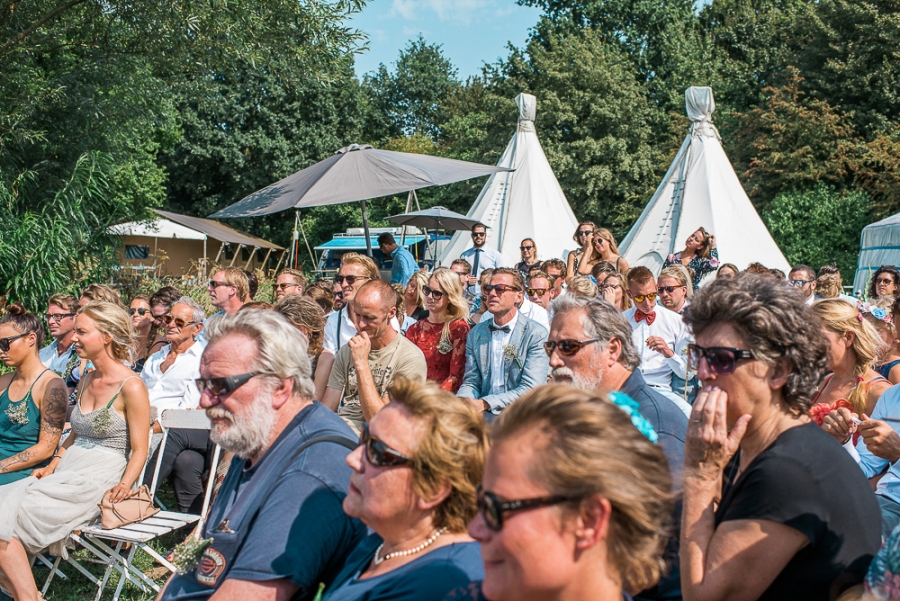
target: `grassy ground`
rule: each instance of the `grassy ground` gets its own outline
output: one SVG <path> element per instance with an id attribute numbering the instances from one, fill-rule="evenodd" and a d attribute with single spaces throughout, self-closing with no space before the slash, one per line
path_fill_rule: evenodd
<path id="1" fill-rule="evenodd" d="M 94 599 L 98 588 L 68 564 L 62 561 L 59 568 L 69 579 L 63 580 L 56 576 L 46 594 L 47 601 L 84 601 Z M 165 583 L 170 574 L 167 569 L 158 563 L 146 553 L 139 550 L 135 556 L 134 565 L 161 586 Z M 148 543 L 154 550 L 164 556 L 190 533 L 190 529 L 175 532 Z M 154 601 L 156 592 L 145 593 L 129 582 L 125 582 L 120 598 L 123 601 Z M 85 549 L 81 549 L 72 554 L 95 576 L 101 577 L 104 571 L 103 566 L 85 562 L 80 560 L 95 557 Z M 168 483 L 162 483 L 158 495 L 168 509 L 177 508 L 174 496 Z M 119 572 L 113 571 L 103 595 L 104 600 L 111 599 L 120 578 Z M 32 569 L 39 588 L 44 584 L 50 570 L 41 565 Z"/>

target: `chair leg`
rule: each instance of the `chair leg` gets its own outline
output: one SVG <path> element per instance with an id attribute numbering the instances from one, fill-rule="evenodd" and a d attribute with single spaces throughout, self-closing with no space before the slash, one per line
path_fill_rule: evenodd
<path id="1" fill-rule="evenodd" d="M 133 567 L 131 564 L 135 553 L 137 549 L 137 545 L 132 545 L 128 552 L 125 565 L 123 565 L 124 570 L 117 586 L 113 597 L 113 601 L 118 601 L 125 582 L 128 579 L 127 574 Z M 139 583 L 142 592 L 146 592 L 146 589 L 143 585 Z"/>
<path id="2" fill-rule="evenodd" d="M 95 597 L 95 601 L 100 601 L 100 599 L 107 583 L 112 571 L 115 567 L 115 559 L 111 556 L 108 562 L 102 579 L 98 586 L 97 593 Z M 119 542 L 115 550 L 117 552 L 121 549 L 122 543 Z"/>

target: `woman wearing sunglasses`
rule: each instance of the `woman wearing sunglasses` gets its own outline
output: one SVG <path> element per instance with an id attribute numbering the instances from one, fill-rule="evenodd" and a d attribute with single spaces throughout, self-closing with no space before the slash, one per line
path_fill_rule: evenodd
<path id="1" fill-rule="evenodd" d="M 0 322 L 0 360 L 15 371 L 0 376 L 0 468 L 0 508 L 5 497 L 15 496 L 14 487 L 28 486 L 26 480 L 35 468 L 45 464 L 56 450 L 66 417 L 67 391 L 63 380 L 41 362 L 38 352 L 43 342 L 44 332 L 40 319 L 18 304 L 11 304 L 6 307 L 7 313 Z M 0 532 L 0 540 L 8 540 L 8 533 Z"/>
<path id="2" fill-rule="evenodd" d="M 391 389 L 391 401 L 363 429 L 360 446 L 345 459 L 352 470 L 348 492 L 343 501 L 344 511 L 367 525 L 374 533 L 362 542 L 350 556 L 327 596 L 326 601 L 345 601 L 369 599 L 390 599 L 394 601 L 441 601 L 449 591 L 482 578 L 484 574 L 478 546 L 466 533 L 466 526 L 473 519 L 476 509 L 476 487 L 482 476 L 488 442 L 484 419 L 469 404 L 432 384 L 420 384 L 398 376 Z"/>
<path id="3" fill-rule="evenodd" d="M 137 333 L 138 339 L 134 351 L 134 371 L 140 373 L 147 358 L 167 344 L 165 336 L 161 335 L 155 325 L 150 303 L 150 296 L 139 294 L 132 299 L 128 312 L 131 317 L 133 327 Z"/>
<path id="4" fill-rule="evenodd" d="M 868 291 L 868 298 L 879 298 L 885 296 L 896 296 L 900 290 L 900 270 L 890 265 L 883 265 L 874 273 L 870 281 Z"/>
<path id="5" fill-rule="evenodd" d="M 38 599 L 39 595 L 31 571 L 27 553 L 36 553 L 49 547 L 51 554 L 65 556 L 65 542 L 71 533 L 82 528 L 99 515 L 98 503 L 104 498 L 116 503 L 128 497 L 147 460 L 150 422 L 150 405 L 146 385 L 124 363 L 129 360 L 136 336 L 129 316 L 121 305 L 94 300 L 77 311 L 74 344 L 79 355 L 93 363 L 95 369 L 83 377 L 77 393 L 77 403 L 71 415 L 72 432 L 46 466 L 35 470 L 27 485 L 16 494 L 0 497 L 0 568 L 15 599 Z"/>
<path id="6" fill-rule="evenodd" d="M 537 257 L 537 249 L 535 241 L 530 238 L 525 238 L 520 245 L 521 261 L 516 265 L 516 269 L 521 272 L 527 280 L 529 272 L 533 267 L 539 267 L 541 264 Z"/>
<path id="7" fill-rule="evenodd" d="M 557 384 L 538 387 L 507 407 L 496 420 L 492 430 L 492 442 L 478 499 L 478 513 L 467 530 L 480 543 L 485 575 L 479 586 L 470 587 L 465 598 L 495 601 L 567 600 L 584 601 L 631 599 L 628 595 L 651 587 L 659 579 L 667 523 L 672 516 L 671 480 L 663 452 L 633 425 L 631 416 L 600 393 Z"/>
<path id="8" fill-rule="evenodd" d="M 685 248 L 680 252 L 668 256 L 663 265 L 664 269 L 671 265 L 680 264 L 693 272 L 692 285 L 694 292 L 699 289 L 700 283 L 707 274 L 715 272 L 719 264 L 715 237 L 701 227 L 688 237 L 685 243 Z"/>
<path id="9" fill-rule="evenodd" d="M 595 265 L 601 261 L 612 265 L 614 271 L 622 273 L 626 272 L 629 267 L 628 262 L 618 254 L 618 250 L 616 241 L 611 232 L 605 228 L 599 228 L 594 231 L 592 246 L 593 253 L 589 260 L 585 261 L 580 261 L 577 267 L 577 275 L 592 275 L 592 270 Z"/>
<path id="10" fill-rule="evenodd" d="M 419 321 L 427 314 L 425 297 L 423 293 L 423 289 L 428 283 L 428 275 L 424 272 L 420 271 L 416 271 L 407 283 L 403 298 L 404 306 L 404 311 L 402 314 L 414 321 Z"/>
<path id="11" fill-rule="evenodd" d="M 468 323 L 469 312 L 459 277 L 448 268 L 438 268 L 433 272 L 427 285 L 422 288 L 428 310 L 427 316 L 409 327 L 405 336 L 424 353 L 428 367 L 427 379 L 436 382 L 441 389 L 456 393 L 461 385 L 465 369 L 466 357 L 465 353 L 467 337 L 471 328 Z"/>
<path id="12" fill-rule="evenodd" d="M 881 541 L 879 505 L 867 481 L 851 456 L 806 416 L 825 367 L 828 349 L 819 318 L 784 283 L 766 275 L 743 273 L 732 279 L 717 279 L 702 289 L 685 313 L 685 321 L 695 334 L 696 344 L 689 347 L 689 366 L 695 370 L 703 388 L 694 402 L 685 444 L 684 501 L 680 548 L 683 598 L 687 601 L 772 599 L 811 600 L 834 599 L 845 589 L 861 583 L 871 558 L 877 552 Z"/>
<path id="13" fill-rule="evenodd" d="M 580 250 L 570 251 L 567 260 L 566 271 L 568 275 L 566 279 L 567 284 L 574 277 L 579 275 L 579 266 L 584 262 L 591 264 L 595 263 L 597 259 L 593 257 L 594 252 L 593 247 L 593 243 L 596 226 L 592 221 L 585 221 L 580 223 L 573 236 L 573 239 Z M 590 270 L 586 271 L 589 275 Z"/>

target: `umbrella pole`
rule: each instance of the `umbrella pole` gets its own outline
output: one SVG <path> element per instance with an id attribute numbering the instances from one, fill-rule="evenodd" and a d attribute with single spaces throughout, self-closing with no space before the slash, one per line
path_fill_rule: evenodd
<path id="1" fill-rule="evenodd" d="M 366 205 L 366 200 L 361 200 L 361 205 L 363 224 L 367 250 L 367 254 L 369 257 L 373 257 L 373 253 L 371 243 L 369 231 L 369 226 Z"/>

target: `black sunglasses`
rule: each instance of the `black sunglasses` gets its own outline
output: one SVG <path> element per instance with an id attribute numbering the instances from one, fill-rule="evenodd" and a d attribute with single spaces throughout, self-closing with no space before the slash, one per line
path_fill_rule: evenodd
<path id="1" fill-rule="evenodd" d="M 371 279 L 365 276 L 352 276 L 354 275 L 346 276 L 336 275 L 334 279 L 335 283 L 343 285 L 345 281 L 349 286 L 353 286 L 357 280 L 364 279 Z"/>
<path id="2" fill-rule="evenodd" d="M 367 459 L 371 464 L 377 467 L 392 467 L 405 465 L 410 463 L 414 460 L 406 455 L 390 448 L 383 442 L 371 435 L 368 422 L 363 425 L 360 441 L 360 445 L 364 446 Z"/>
<path id="3" fill-rule="evenodd" d="M 701 359 L 705 358 L 710 370 L 717 375 L 727 375 L 734 372 L 737 365 L 737 361 L 744 359 L 754 359 L 753 351 L 724 347 L 710 347 L 706 348 L 693 344 L 689 344 L 687 348 L 688 350 L 688 370 L 698 371 Z"/>
<path id="4" fill-rule="evenodd" d="M 532 250 L 535 247 L 533 246 L 520 246 L 520 251 Z"/>
<path id="5" fill-rule="evenodd" d="M 8 352 L 10 349 L 10 345 L 11 341 L 27 336 L 30 333 L 28 332 L 5 338 L 0 339 L 0 351 L 4 352 Z"/>
<path id="6" fill-rule="evenodd" d="M 673 293 L 675 289 L 685 287 L 683 286 L 661 286 L 659 287 L 658 288 L 658 293 L 661 295 L 664 291 L 670 294 L 672 294 Z"/>
<path id="7" fill-rule="evenodd" d="M 486 293 L 496 290 L 499 295 L 501 295 L 505 292 L 509 290 L 518 291 L 518 289 L 514 286 L 507 285 L 503 284 L 488 284 L 481 287 Z"/>
<path id="8" fill-rule="evenodd" d="M 472 232 L 472 237 L 482 237 L 486 236 L 486 232 Z"/>
<path id="9" fill-rule="evenodd" d="M 554 350 L 558 350 L 561 355 L 566 356 L 571 356 L 577 353 L 583 347 L 601 340 L 600 338 L 592 338 L 581 341 L 570 339 L 555 341 L 547 341 L 543 343 L 544 349 L 548 356 L 552 355 Z"/>
<path id="10" fill-rule="evenodd" d="M 166 315 L 162 317 L 162 321 L 167 325 L 174 323 L 180 329 L 184 328 L 185 326 L 195 324 L 200 322 L 196 321 L 186 321 L 180 318 L 174 317 L 171 315 Z"/>
<path id="11" fill-rule="evenodd" d="M 209 288 L 214 288 L 226 286 L 233 286 L 233 285 L 223 281 L 209 280 L 208 285 Z"/>
<path id="12" fill-rule="evenodd" d="M 482 485 L 479 484 L 477 490 L 477 507 L 488 527 L 495 532 L 499 532 L 503 526 L 503 518 L 504 514 L 581 500 L 576 498 L 557 495 L 535 498 L 507 501 L 503 502 L 493 493 L 484 491 Z"/>
<path id="13" fill-rule="evenodd" d="M 577 234 L 579 237 L 592 234 L 595 232 L 592 230 L 584 230 L 582 231 L 578 231 Z"/>
<path id="14" fill-rule="evenodd" d="M 253 372 L 238 375 L 215 378 L 199 378 L 195 379 L 196 385 L 201 394 L 207 391 L 214 397 L 218 397 L 232 392 L 247 382 L 252 378 L 259 375 L 263 375 L 266 372 Z"/>
<path id="15" fill-rule="evenodd" d="M 150 312 L 150 310 L 148 309 L 140 308 L 134 309 L 136 308 L 130 308 L 128 309 L 128 313 L 131 317 L 132 316 L 136 313 L 140 316 L 144 316 L 146 314 Z M 152 312 L 151 315 L 152 317 Z"/>
<path id="16" fill-rule="evenodd" d="M 436 300 L 440 300 L 445 294 L 444 292 L 433 289 L 427 286 L 422 286 L 422 292 L 424 296 L 433 296 Z"/>
<path id="17" fill-rule="evenodd" d="M 58 322 L 65 318 L 73 317 L 77 314 L 73 313 L 63 313 L 53 314 L 47 313 L 43 315 L 43 316 L 46 321 L 49 322 L 52 320 Z"/>
<path id="18" fill-rule="evenodd" d="M 296 287 L 300 287 L 300 284 L 296 283 L 280 283 L 275 285 L 275 289 L 283 291 L 289 289 L 287 288 Z"/>

